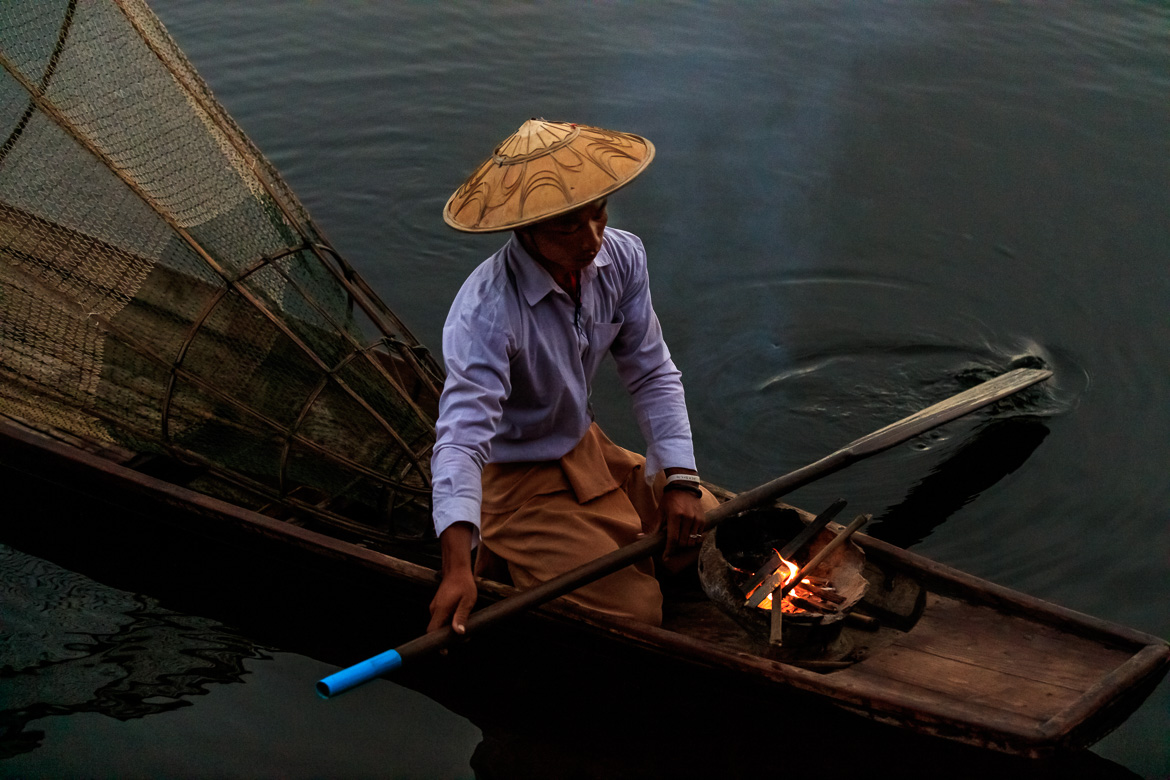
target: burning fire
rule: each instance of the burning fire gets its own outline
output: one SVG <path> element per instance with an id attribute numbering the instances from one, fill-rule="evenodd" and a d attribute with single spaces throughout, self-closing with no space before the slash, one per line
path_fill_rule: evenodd
<path id="1" fill-rule="evenodd" d="M 777 586 L 776 591 L 780 590 L 792 580 L 797 575 L 799 568 L 793 563 L 785 559 L 781 558 L 781 564 L 780 568 L 786 570 L 783 581 Z M 773 594 L 769 594 L 758 606 L 758 608 L 768 610 L 773 609 Z M 801 610 L 790 603 L 787 598 L 780 604 L 783 612 L 796 612 Z M 808 578 L 802 580 L 801 584 L 808 584 Z"/>

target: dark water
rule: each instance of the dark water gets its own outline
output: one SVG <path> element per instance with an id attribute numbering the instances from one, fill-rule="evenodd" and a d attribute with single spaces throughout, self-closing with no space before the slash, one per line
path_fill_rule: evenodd
<path id="1" fill-rule="evenodd" d="M 286 176 L 326 232 L 424 342 L 436 347 L 446 307 L 466 274 L 502 240 L 456 234 L 441 223 L 441 205 L 473 165 L 529 115 L 584 122 L 642 133 L 659 148 L 652 169 L 611 203 L 611 224 L 638 232 L 649 248 L 655 303 L 687 386 L 701 469 L 708 478 L 740 490 L 816 459 L 846 442 L 958 390 L 966 380 L 1022 361 L 1046 363 L 1057 375 L 1010 409 L 957 424 L 801 490 L 792 501 L 816 509 L 840 495 L 879 518 L 874 533 L 951 565 L 1056 603 L 1170 637 L 1170 342 L 1167 337 L 1170 274 L 1170 10 L 1150 2 L 983 3 L 927 2 L 712 4 L 685 2 L 633 4 L 212 3 L 156 0 L 155 9 L 237 120 Z M 466 776 L 481 730 L 428 698 L 390 682 L 325 706 L 306 695 L 324 664 L 259 642 L 246 619 L 231 627 L 200 616 L 198 602 L 176 613 L 147 595 L 114 590 L 0 547 L 20 577 L 5 576 L 4 619 L 12 668 L 42 671 L 0 679 L 0 692 L 41 710 L 23 729 L 42 732 L 0 765 L 11 775 Z M 1163 685 L 1125 725 L 1093 749 L 1101 772 L 1170 775 L 1170 686 Z M 595 392 L 599 417 L 616 440 L 638 447 L 636 427 L 612 378 Z M 102 700 L 108 670 L 134 681 L 131 712 Z M 113 637 L 128 634 L 145 660 L 110 665 Z M 567 765 L 586 761 L 584 747 L 551 749 Z M 540 751 L 518 735 L 513 753 Z"/>

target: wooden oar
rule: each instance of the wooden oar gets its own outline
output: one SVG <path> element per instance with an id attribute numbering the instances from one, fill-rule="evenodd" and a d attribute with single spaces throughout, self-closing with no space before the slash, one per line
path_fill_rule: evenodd
<path id="1" fill-rule="evenodd" d="M 926 431 L 1002 399 L 1052 376 L 1049 370 L 1021 368 L 1005 373 L 861 438 L 817 461 L 732 498 L 706 513 L 706 528 L 711 529 L 726 519 L 763 504 L 860 460 L 906 441 Z M 318 681 L 315 688 L 322 699 L 334 696 L 373 678 L 395 670 L 408 660 L 416 659 L 465 640 L 472 634 L 579 588 L 662 550 L 666 541 L 665 528 L 657 532 L 523 592 L 490 605 L 470 615 L 463 634 L 458 634 L 448 625 Z"/>

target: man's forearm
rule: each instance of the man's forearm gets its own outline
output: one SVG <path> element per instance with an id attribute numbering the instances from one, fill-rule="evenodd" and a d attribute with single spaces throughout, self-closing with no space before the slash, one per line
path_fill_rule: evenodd
<path id="1" fill-rule="evenodd" d="M 474 526 L 464 521 L 450 525 L 440 536 L 442 555 L 442 579 L 430 606 L 431 619 L 428 625 L 428 632 L 437 630 L 448 622 L 457 633 L 464 634 L 466 621 L 476 601 L 477 590 L 471 565 L 471 554 Z"/>
<path id="2" fill-rule="evenodd" d="M 470 572 L 472 568 L 471 552 L 473 544 L 475 527 L 470 523 L 458 522 L 447 527 L 440 536 L 440 541 L 442 557 L 442 573 L 445 579 L 448 575 Z"/>

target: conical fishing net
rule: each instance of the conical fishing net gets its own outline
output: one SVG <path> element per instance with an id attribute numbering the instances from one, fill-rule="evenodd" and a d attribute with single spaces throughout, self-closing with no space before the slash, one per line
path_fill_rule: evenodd
<path id="1" fill-rule="evenodd" d="M 361 518 L 360 532 L 387 540 L 425 534 L 429 521 L 429 460 L 440 371 L 429 355 L 321 235 L 291 191 L 215 99 L 153 13 L 139 0 L 25 0 L 0 3 L 0 413 L 34 426 L 139 452 L 171 455 L 259 499 L 342 526 Z"/>

